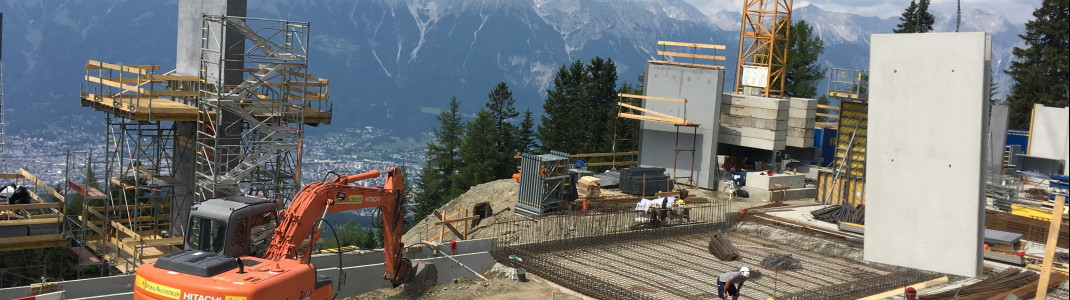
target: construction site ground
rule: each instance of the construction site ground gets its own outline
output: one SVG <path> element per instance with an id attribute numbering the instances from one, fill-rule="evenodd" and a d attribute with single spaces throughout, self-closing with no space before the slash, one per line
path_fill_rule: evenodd
<path id="1" fill-rule="evenodd" d="M 822 291 L 836 294 L 826 288 L 863 282 L 894 279 L 911 284 L 932 279 L 933 273 L 879 264 L 862 262 L 862 245 L 827 232 L 814 232 L 807 227 L 831 232 L 830 228 L 797 212 L 809 209 L 801 206 L 819 204 L 813 199 L 787 202 L 795 208 L 795 217 L 779 212 L 784 218 L 803 226 L 778 224 L 765 217 L 746 218 L 728 231 L 732 241 L 740 251 L 741 259 L 737 261 L 720 261 L 707 251 L 710 227 L 684 225 L 676 227 L 654 229 L 648 233 L 627 231 L 616 237 L 594 237 L 588 243 L 578 238 L 566 243 L 551 242 L 535 247 L 503 247 L 521 261 L 547 263 L 555 271 L 568 274 L 574 278 L 596 278 L 595 282 L 606 285 L 605 290 L 618 289 L 648 299 L 711 299 L 716 297 L 716 275 L 747 265 L 761 274 L 749 280 L 742 294 L 748 299 L 763 299 L 803 292 Z M 410 284 L 391 289 L 380 289 L 351 299 L 592 299 L 575 290 L 571 290 L 535 274 L 545 271 L 528 264 L 527 282 L 519 282 L 505 270 L 514 270 L 500 264 L 486 274 L 488 281 L 458 278 L 445 285 Z M 480 184 L 441 208 L 447 215 L 457 211 L 470 210 L 477 204 L 486 202 L 494 213 L 467 229 L 468 239 L 491 238 L 509 232 L 516 235 L 582 236 L 585 226 L 602 226 L 598 221 L 567 225 L 548 234 L 545 226 L 525 226 L 512 211 L 517 196 L 518 184 L 513 180 L 507 179 Z M 424 241 L 458 239 L 451 231 L 434 225 L 441 222 L 437 216 L 430 216 L 419 222 L 402 238 L 406 245 L 415 245 Z M 773 253 L 791 255 L 800 262 L 800 269 L 775 271 L 763 270 L 761 261 Z M 770 203 L 759 199 L 733 198 L 727 211 L 735 212 Z M 924 292 L 951 288 L 980 280 L 951 276 L 950 282 L 929 286 Z M 689 188 L 692 196 L 710 199 L 727 199 L 719 192 Z M 1067 299 L 1066 283 L 1049 295 L 1049 299 Z M 993 264 L 987 269 L 1000 269 L 1007 266 Z M 454 224 L 463 232 L 463 222 Z M 534 219 L 527 223 L 538 224 Z"/>

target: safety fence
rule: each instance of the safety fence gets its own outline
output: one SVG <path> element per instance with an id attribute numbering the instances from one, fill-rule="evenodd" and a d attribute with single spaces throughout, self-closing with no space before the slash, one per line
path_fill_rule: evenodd
<path id="1" fill-rule="evenodd" d="M 1034 242 L 1043 243 L 1047 241 L 1048 230 L 1050 225 L 1050 221 L 988 210 L 986 210 L 985 219 L 985 228 L 995 230 L 1017 233 L 1022 234 L 1022 239 Z M 1063 248 L 1070 248 L 1070 228 L 1067 224 L 1063 223 L 1060 227 L 1057 246 Z"/>

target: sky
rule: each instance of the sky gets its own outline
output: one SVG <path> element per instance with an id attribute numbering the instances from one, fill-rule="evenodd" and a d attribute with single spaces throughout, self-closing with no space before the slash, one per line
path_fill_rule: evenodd
<path id="1" fill-rule="evenodd" d="M 812 4 L 826 11 L 854 13 L 865 16 L 874 16 L 884 18 L 898 17 L 909 6 L 910 0 L 794 0 L 792 5 L 796 8 Z M 962 0 L 962 10 L 977 9 L 988 11 L 995 11 L 1004 15 L 1010 22 L 1024 24 L 1028 21 L 1033 19 L 1032 12 L 1040 6 L 1042 0 Z M 743 0 L 685 0 L 705 12 L 723 10 L 738 12 L 742 10 Z M 955 12 L 956 0 L 931 0 L 931 11 L 943 14 L 949 14 Z"/>

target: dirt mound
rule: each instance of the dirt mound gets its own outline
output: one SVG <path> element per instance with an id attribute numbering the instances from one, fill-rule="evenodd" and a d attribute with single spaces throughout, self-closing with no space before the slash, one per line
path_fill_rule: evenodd
<path id="1" fill-rule="evenodd" d="M 465 277 L 456 278 L 448 285 L 407 284 L 391 289 L 381 289 L 355 297 L 346 298 L 346 300 L 422 299 L 450 300 L 487 299 L 582 299 L 572 294 L 563 292 L 554 285 L 550 284 L 543 279 L 533 275 L 529 275 L 530 280 L 526 283 L 506 278 L 497 278 L 486 281 L 472 279 Z"/>
<path id="2" fill-rule="evenodd" d="M 457 198 L 444 205 L 439 209 L 447 216 L 459 210 L 467 210 L 470 216 L 474 215 L 473 209 L 477 204 L 485 202 L 489 204 L 492 214 L 480 221 L 477 226 L 469 227 L 469 234 L 468 239 L 476 239 L 493 237 L 494 231 L 486 228 L 500 217 L 513 215 L 512 209 L 517 199 L 519 185 L 514 179 L 502 179 L 474 186 L 468 191 Z M 430 226 L 439 221 L 434 215 L 430 215 L 424 219 L 417 222 L 413 228 L 404 235 L 402 241 L 407 245 L 416 245 L 424 240 L 436 239 L 439 232 L 439 226 Z M 460 239 L 447 229 L 442 237 L 442 241 Z M 463 232 L 464 223 L 458 222 L 453 225 Z M 461 218 L 465 216 L 463 212 L 453 218 Z"/>

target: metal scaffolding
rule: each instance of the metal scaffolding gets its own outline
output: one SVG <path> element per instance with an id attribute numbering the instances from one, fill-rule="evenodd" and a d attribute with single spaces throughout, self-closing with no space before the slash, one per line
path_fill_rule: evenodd
<path id="1" fill-rule="evenodd" d="M 300 147 L 305 124 L 330 123 L 330 106 L 327 102 L 327 80 L 307 75 L 308 59 L 308 23 L 229 16 L 205 16 L 203 20 L 201 59 L 201 79 L 197 139 L 196 181 L 198 200 L 205 200 L 223 195 L 247 194 L 272 199 L 289 200 L 297 191 L 300 180 Z M 248 43 L 246 49 L 229 49 L 225 42 L 227 34 L 240 34 Z M 244 79 L 238 85 L 227 85 L 226 76 L 239 76 Z"/>
<path id="2" fill-rule="evenodd" d="M 782 98 L 783 94 L 786 74 L 786 68 L 789 33 L 791 24 L 792 0 L 744 0 L 741 28 L 740 43 L 735 84 L 736 93 L 776 98 Z"/>

